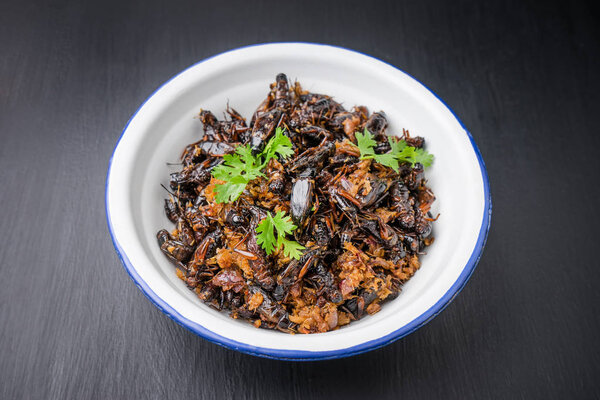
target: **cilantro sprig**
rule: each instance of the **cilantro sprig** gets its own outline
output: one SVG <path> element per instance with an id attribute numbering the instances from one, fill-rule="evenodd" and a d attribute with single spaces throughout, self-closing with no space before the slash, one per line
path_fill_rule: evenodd
<path id="1" fill-rule="evenodd" d="M 224 162 L 216 167 L 212 170 L 212 176 L 217 179 L 224 181 L 226 183 L 215 185 L 215 201 L 218 203 L 232 202 L 238 198 L 244 190 L 247 184 L 254 179 L 264 175 L 261 171 L 262 165 L 252 154 L 250 145 L 236 147 L 234 154 L 226 154 L 223 156 Z"/>
<path id="2" fill-rule="evenodd" d="M 261 157 L 264 157 L 263 167 L 266 166 L 270 159 L 274 158 L 277 154 L 283 158 L 286 158 L 292 155 L 294 152 L 292 148 L 292 144 L 290 138 L 283 134 L 283 129 L 279 127 L 276 130 L 275 135 L 267 143 L 264 149 L 261 154 Z"/>
<path id="3" fill-rule="evenodd" d="M 257 155 L 252 155 L 252 150 L 250 145 L 240 146 L 236 147 L 234 154 L 227 154 L 223 156 L 224 162 L 216 167 L 212 171 L 212 176 L 217 179 L 225 182 L 214 186 L 215 200 L 218 203 L 230 203 L 238 199 L 245 189 L 247 184 L 256 178 L 266 176 L 260 171 L 265 167 L 272 158 L 280 157 L 286 158 L 293 154 L 292 144 L 289 138 L 283 134 L 283 128 L 277 128 L 275 134 L 267 143 L 263 151 Z"/>
<path id="4" fill-rule="evenodd" d="M 298 259 L 302 256 L 302 250 L 306 248 L 295 241 L 286 239 L 286 235 L 291 234 L 297 228 L 293 223 L 290 216 L 286 216 L 283 211 L 279 211 L 273 216 L 269 211 L 267 217 L 260 222 L 256 228 L 257 235 L 256 238 L 257 243 L 266 251 L 267 255 L 271 254 L 276 250 L 283 246 L 283 251 L 284 255 L 291 258 Z"/>
<path id="5" fill-rule="evenodd" d="M 405 140 L 400 140 L 394 137 L 388 136 L 388 140 L 391 148 L 389 152 L 382 154 L 376 154 L 374 148 L 377 143 L 374 139 L 372 134 L 365 128 L 364 133 L 357 132 L 355 136 L 357 140 L 357 145 L 361 154 L 360 159 L 373 159 L 377 162 L 393 169 L 397 172 L 399 171 L 399 163 L 403 162 L 410 163 L 413 167 L 416 163 L 420 163 L 425 167 L 429 167 L 433 161 L 433 155 L 422 149 L 416 148 L 408 145 Z"/>

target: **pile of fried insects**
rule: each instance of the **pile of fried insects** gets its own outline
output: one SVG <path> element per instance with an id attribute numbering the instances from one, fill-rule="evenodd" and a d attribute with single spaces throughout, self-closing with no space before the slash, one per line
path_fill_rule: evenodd
<path id="1" fill-rule="evenodd" d="M 348 111 L 330 96 L 306 92 L 297 81 L 291 88 L 285 74 L 278 74 L 266 98 L 257 108 L 248 124 L 240 114 L 228 106 L 223 120 L 218 120 L 211 111 L 202 110 L 199 115 L 205 133 L 201 139 L 185 148 L 181 157 L 182 169 L 170 175 L 170 197 L 164 201 L 166 216 L 176 225 L 173 231 L 160 230 L 157 235 L 160 249 L 177 268 L 177 274 L 200 299 L 218 310 L 227 310 L 232 318 L 248 320 L 256 326 L 291 333 L 318 333 L 332 330 L 379 311 L 383 302 L 398 297 L 403 284 L 420 268 L 419 255 L 433 242 L 431 205 L 435 198 L 424 178 L 424 168 L 432 164 L 433 156 L 424 150 L 424 139 L 404 131 L 400 137 L 386 135 L 387 121 L 384 112 L 370 113 L 363 105 Z"/>

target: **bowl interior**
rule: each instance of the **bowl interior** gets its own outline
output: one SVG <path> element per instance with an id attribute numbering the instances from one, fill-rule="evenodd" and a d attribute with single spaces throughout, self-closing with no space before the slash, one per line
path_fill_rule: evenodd
<path id="1" fill-rule="evenodd" d="M 115 240 L 137 275 L 151 291 L 174 310 L 171 314 L 189 327 L 199 326 L 221 337 L 260 351 L 264 348 L 319 352 L 350 348 L 405 330 L 425 315 L 457 282 L 476 247 L 485 213 L 484 181 L 478 159 L 468 136 L 451 112 L 424 87 L 405 74 L 381 62 L 359 54 L 327 46 L 278 44 L 242 49 L 213 58 L 192 67 L 170 81 L 153 95 L 131 120 L 113 156 L 107 195 L 109 217 Z M 218 116 L 222 115 L 228 103 L 249 120 L 256 106 L 265 98 L 275 74 L 285 72 L 291 81 L 297 79 L 305 89 L 331 95 L 348 109 L 355 105 L 366 105 L 371 112 L 383 110 L 389 119 L 388 133 L 400 134 L 405 127 L 414 135 L 425 136 L 427 149 L 435 156 L 434 166 L 426 170 L 426 177 L 437 198 L 432 211 L 441 215 L 434 225 L 435 242 L 421 259 L 422 267 L 405 286 L 397 299 L 384 304 L 380 312 L 332 332 L 312 335 L 290 335 L 255 328 L 246 322 L 235 320 L 206 306 L 176 277 L 174 268 L 158 250 L 155 235 L 160 228 L 172 229 L 161 208 L 167 194 L 160 184 L 168 185 L 169 174 L 180 168 L 166 163 L 177 163 L 184 146 L 199 139 L 203 127 L 196 117 L 201 108 L 210 110 Z"/>

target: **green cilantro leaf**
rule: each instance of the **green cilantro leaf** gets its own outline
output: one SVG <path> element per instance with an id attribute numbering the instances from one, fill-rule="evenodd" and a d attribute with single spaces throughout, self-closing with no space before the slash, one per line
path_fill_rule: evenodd
<path id="1" fill-rule="evenodd" d="M 260 170 L 261 168 L 260 163 L 260 159 L 256 157 L 252 154 L 252 150 L 250 144 L 244 146 L 240 146 L 236 147 L 236 153 L 240 156 L 242 161 L 244 164 L 244 171 L 248 174 L 253 175 L 256 177 L 261 175 Z"/>
<path id="2" fill-rule="evenodd" d="M 410 163 L 413 167 L 416 163 L 420 163 L 425 167 L 430 167 L 433 161 L 433 156 L 424 149 L 419 149 L 407 145 L 406 141 L 398 139 L 394 137 L 388 137 L 390 148 L 389 152 L 382 154 L 375 154 L 374 148 L 377 143 L 374 139 L 372 134 L 365 128 L 363 133 L 358 132 L 354 133 L 357 140 L 357 145 L 361 154 L 360 159 L 373 159 L 380 164 L 391 168 L 398 173 L 399 169 L 399 163 L 403 162 Z"/>
<path id="3" fill-rule="evenodd" d="M 398 154 L 400 152 L 407 146 L 406 141 L 402 140 L 400 140 L 396 137 L 388 136 L 388 141 L 390 145 L 391 148 L 390 153 L 394 154 Z"/>
<path id="4" fill-rule="evenodd" d="M 434 157 L 434 156 L 423 149 L 416 149 L 416 162 L 420 163 L 426 168 L 432 165 Z"/>
<path id="5" fill-rule="evenodd" d="M 434 156 L 423 149 L 416 148 L 409 146 L 405 146 L 402 150 L 396 157 L 401 161 L 409 162 L 413 166 L 417 163 L 421 164 L 425 167 L 431 166 Z"/>
<path id="6" fill-rule="evenodd" d="M 274 136 L 268 141 L 263 152 L 256 156 L 252 154 L 252 149 L 250 145 L 240 146 L 236 147 L 234 154 L 227 154 L 223 156 L 223 163 L 212 169 L 212 176 L 217 179 L 224 181 L 224 183 L 215 185 L 215 201 L 218 203 L 229 203 L 238 199 L 245 189 L 246 185 L 253 180 L 264 175 L 261 171 L 268 163 L 270 159 L 274 158 L 278 155 L 284 158 L 288 157 L 294 153 L 290 139 L 283 134 L 283 129 L 277 128 Z"/>
<path id="7" fill-rule="evenodd" d="M 232 183 L 230 182 L 227 184 L 216 185 L 214 189 L 215 194 L 215 201 L 218 203 L 229 203 L 235 201 L 243 192 L 247 184 L 246 182 L 242 183 Z"/>
<path id="8" fill-rule="evenodd" d="M 370 158 L 375 155 L 374 151 L 374 147 L 377 143 L 373 138 L 372 134 L 365 128 L 364 133 L 356 132 L 355 136 L 357 140 L 357 145 L 360 150 L 361 154 L 361 159 L 365 159 Z"/>
<path id="9" fill-rule="evenodd" d="M 247 146 L 238 146 L 234 154 L 227 154 L 223 156 L 224 162 L 213 169 L 212 174 L 214 178 L 224 181 L 226 183 L 215 185 L 215 201 L 218 203 L 226 203 L 235 201 L 243 192 L 247 184 L 252 180 L 260 176 L 264 176 L 251 153 L 251 149 L 248 144 Z"/>
<path id="10" fill-rule="evenodd" d="M 297 227 L 294 225 L 290 216 L 285 216 L 285 212 L 279 210 L 272 218 L 269 213 L 269 218 L 271 218 L 272 222 L 280 234 L 280 235 L 291 234 Z"/>
<path id="11" fill-rule="evenodd" d="M 403 148 L 401 152 L 397 153 L 397 157 L 402 160 L 406 162 L 411 163 L 411 165 L 414 165 L 416 161 L 416 155 L 415 148 L 410 146 L 407 146 Z"/>
<path id="12" fill-rule="evenodd" d="M 257 235 L 256 238 L 257 242 L 266 252 L 269 255 L 282 246 L 284 255 L 292 258 L 299 259 L 303 253 L 300 251 L 306 248 L 295 241 L 286 239 L 285 236 L 292 233 L 296 228 L 292 221 L 290 216 L 285 216 L 284 211 L 279 211 L 273 216 L 269 211 L 267 217 L 260 222 L 256 228 Z M 275 235 L 275 230 L 277 233 L 277 238 Z"/>
<path id="13" fill-rule="evenodd" d="M 265 166 L 271 158 L 274 158 L 276 154 L 279 154 L 282 158 L 286 158 L 293 154 L 292 144 L 290 139 L 283 134 L 283 129 L 279 127 L 276 130 L 275 136 L 269 140 L 264 149 L 262 153 L 265 159 Z"/>
<path id="14" fill-rule="evenodd" d="M 375 154 L 373 157 L 376 162 L 385 166 L 389 167 L 393 169 L 397 172 L 399 171 L 399 163 L 394 154 L 390 152 L 389 153 L 379 154 Z"/>
<path id="15" fill-rule="evenodd" d="M 267 254 L 271 254 L 276 249 L 277 241 L 274 231 L 274 224 L 273 224 L 270 212 L 267 217 L 259 223 L 256 229 L 257 234 L 256 238 L 256 242 L 265 250 Z"/>
<path id="16" fill-rule="evenodd" d="M 286 257 L 297 259 L 300 259 L 302 255 L 302 250 L 306 248 L 297 242 L 285 239 L 281 239 L 280 244 L 284 245 L 283 246 L 283 252 Z"/>

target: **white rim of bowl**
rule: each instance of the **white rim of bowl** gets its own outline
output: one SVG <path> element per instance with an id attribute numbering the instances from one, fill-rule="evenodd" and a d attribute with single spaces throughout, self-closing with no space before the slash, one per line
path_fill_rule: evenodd
<path id="1" fill-rule="evenodd" d="M 444 101 L 426 86 L 412 76 L 392 65 L 369 55 L 337 46 L 314 43 L 298 42 L 284 42 L 249 45 L 215 55 L 194 64 L 172 77 L 155 90 L 138 108 L 126 124 L 115 146 L 109 162 L 105 190 L 105 203 L 108 228 L 116 251 L 128 274 L 137 286 L 152 303 L 174 321 L 207 340 L 230 349 L 257 356 L 277 359 L 303 361 L 343 358 L 373 350 L 391 343 L 413 332 L 428 322 L 440 313 L 464 287 L 478 263 L 487 239 L 491 220 L 492 204 L 487 171 L 481 154 L 471 135 L 462 122 Z M 109 193 L 111 169 L 114 155 L 131 122 L 148 101 L 170 82 L 194 67 L 220 56 L 246 49 L 267 46 L 282 46 L 313 46 L 324 47 L 353 54 L 355 56 L 364 57 L 393 69 L 411 79 L 433 95 L 453 116 L 463 129 L 471 144 L 479 163 L 484 192 L 484 212 L 476 244 L 470 257 L 457 279 L 445 294 L 432 306 L 418 317 L 396 330 L 382 337 L 347 348 L 323 351 L 290 350 L 259 347 L 236 341 L 213 332 L 201 325 L 184 317 L 155 293 L 141 277 L 136 270 L 116 238 L 110 214 Z"/>

